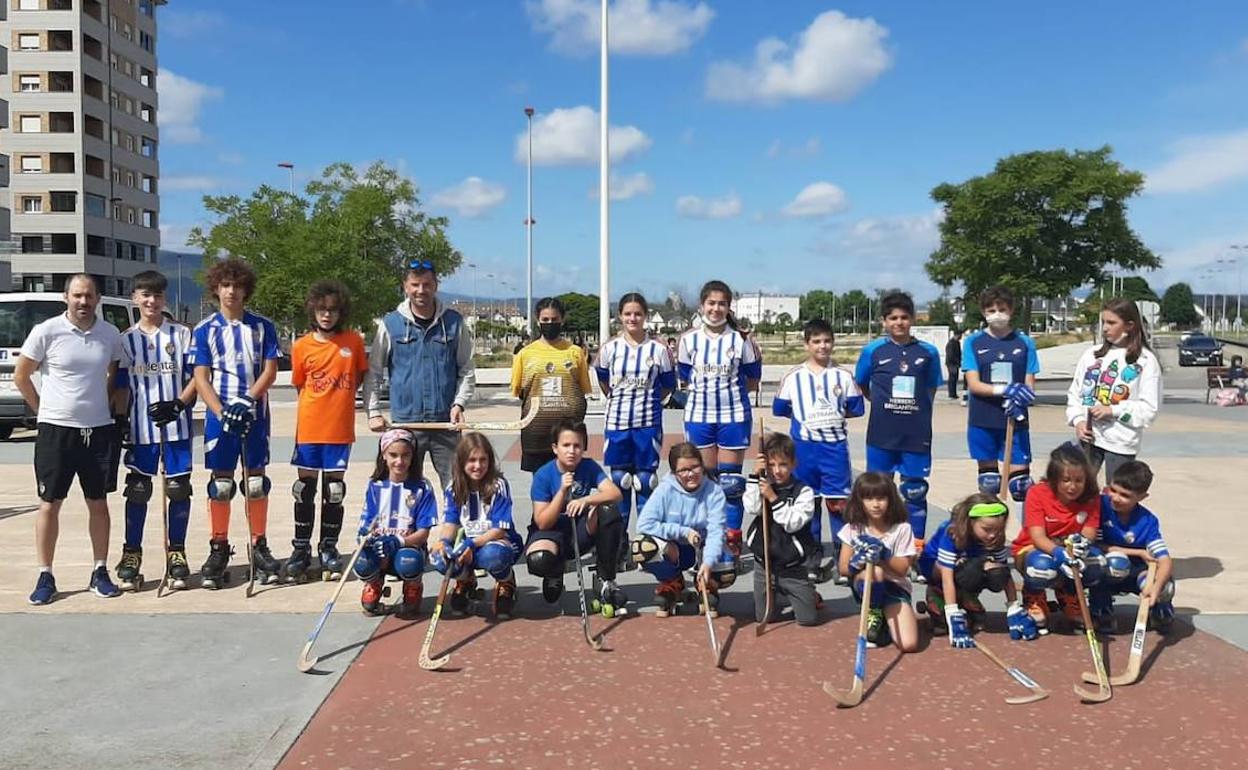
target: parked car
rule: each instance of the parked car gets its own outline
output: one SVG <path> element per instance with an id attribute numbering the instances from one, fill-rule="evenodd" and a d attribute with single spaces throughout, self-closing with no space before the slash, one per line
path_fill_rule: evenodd
<path id="1" fill-rule="evenodd" d="M 1223 360 L 1223 349 L 1221 343 L 1211 337 L 1201 334 L 1194 334 L 1179 343 L 1179 366 L 1222 366 Z"/>

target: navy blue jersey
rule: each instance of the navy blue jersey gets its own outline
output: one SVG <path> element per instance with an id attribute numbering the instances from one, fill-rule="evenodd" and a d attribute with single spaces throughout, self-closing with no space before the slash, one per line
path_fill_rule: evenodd
<path id="1" fill-rule="evenodd" d="M 945 383 L 939 353 L 931 343 L 913 339 L 903 346 L 886 337 L 873 341 L 863 348 L 856 366 L 855 379 L 861 389 L 868 392 L 871 405 L 866 441 L 870 445 L 892 451 L 931 453 L 933 391 Z"/>
<path id="2" fill-rule="evenodd" d="M 993 385 L 1025 382 L 1026 374 L 1036 375 L 1040 369 L 1034 342 L 1028 335 L 1013 329 L 1006 337 L 998 338 L 986 331 L 979 331 L 969 335 L 963 344 L 962 370 L 966 372 L 976 371 L 982 383 Z M 1002 406 L 1003 396 L 981 396 L 971 393 L 968 402 L 968 425 L 993 429 L 1006 429 L 1005 414 Z"/>
<path id="3" fill-rule="evenodd" d="M 1009 564 L 1010 552 L 1008 543 L 1004 543 L 1000 548 L 994 551 L 989 551 L 984 548 L 983 544 L 971 537 L 965 549 L 958 549 L 949 530 L 951 522 L 947 520 L 940 525 L 932 536 L 926 540 L 918 561 L 918 568 L 921 574 L 933 581 L 934 568 L 937 564 L 952 571 L 962 560 L 986 555 L 989 560 L 1005 564 Z"/>
<path id="4" fill-rule="evenodd" d="M 1131 513 L 1127 522 L 1121 522 L 1119 516 L 1113 509 L 1108 495 L 1103 494 L 1100 499 L 1101 507 L 1101 516 L 1098 540 L 1106 546 L 1146 549 L 1156 560 L 1170 555 L 1160 529 L 1158 517 L 1142 505 L 1137 505 Z"/>

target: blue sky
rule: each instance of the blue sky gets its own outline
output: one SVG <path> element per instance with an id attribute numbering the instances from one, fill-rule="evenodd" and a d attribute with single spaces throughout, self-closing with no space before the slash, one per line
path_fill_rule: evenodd
<path id="1" fill-rule="evenodd" d="M 1131 204 L 1131 223 L 1166 265 L 1148 278 L 1158 292 L 1176 280 L 1190 280 L 1197 291 L 1234 288 L 1233 245 L 1248 243 L 1248 7 L 1239 2 L 1043 3 L 748 3 L 737 0 L 613 0 L 611 13 L 612 295 L 638 288 L 657 298 L 674 289 L 690 294 L 704 280 L 718 276 L 744 292 L 903 286 L 923 301 L 937 292 L 922 274 L 922 262 L 939 240 L 931 187 L 987 172 L 1002 154 L 1036 149 L 1114 147 L 1117 160 L 1148 175 L 1148 191 Z M 452 241 L 478 268 L 477 291 L 486 296 L 523 293 L 525 262 L 524 106 L 534 106 L 534 294 L 598 289 L 597 0 L 373 0 L 349 4 L 307 0 L 298 4 L 217 0 L 209 5 L 178 0 L 158 10 L 164 247 L 178 248 L 190 226 L 206 222 L 199 198 L 206 193 L 247 193 L 260 184 L 286 185 L 279 161 L 294 162 L 298 187 L 330 162 L 386 160 L 417 182 L 425 209 L 450 216 Z M 447 290 L 473 292 L 472 269 L 446 278 Z"/>

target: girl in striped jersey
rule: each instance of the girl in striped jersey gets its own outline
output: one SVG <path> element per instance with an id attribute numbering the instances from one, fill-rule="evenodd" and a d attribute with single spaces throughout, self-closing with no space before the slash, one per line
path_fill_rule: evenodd
<path id="1" fill-rule="evenodd" d="M 740 553 L 744 495 L 746 480 L 742 473 L 744 453 L 750 442 L 752 419 L 748 393 L 756 387 L 761 376 L 761 359 L 755 348 L 730 323 L 732 291 L 723 281 L 711 280 L 700 291 L 701 326 L 684 333 L 679 341 L 677 369 L 680 379 L 689 385 L 684 417 L 686 438 L 700 449 L 706 469 L 716 468 L 715 475 L 726 496 L 727 548 L 734 556 Z"/>
<path id="2" fill-rule="evenodd" d="M 420 467 L 412 462 L 415 445 L 413 433 L 403 429 L 390 429 L 381 435 L 375 469 L 366 492 L 358 537 L 367 537 L 354 567 L 356 574 L 364 584 L 361 596 L 363 611 L 370 615 L 385 614 L 382 602 L 384 575 L 393 575 L 403 580 L 403 595 L 397 613 L 401 619 L 410 619 L 418 614 L 422 591 L 422 577 L 426 561 L 426 547 L 431 528 L 436 524 L 437 510 L 434 488 L 422 475 Z"/>
<path id="3" fill-rule="evenodd" d="M 636 491 L 636 508 L 640 512 L 658 483 L 657 471 L 663 437 L 662 416 L 662 401 L 675 386 L 674 366 L 666 346 L 659 341 L 647 339 L 645 324 L 649 311 L 648 304 L 642 294 L 633 292 L 622 296 L 617 307 L 622 333 L 602 346 L 595 367 L 601 387 L 608 400 L 605 417 L 603 462 L 611 469 L 612 479 L 624 495 L 619 507 L 625 532 L 628 527 L 632 493 Z"/>
<path id="4" fill-rule="evenodd" d="M 154 480 L 162 465 L 168 508 L 166 555 L 170 588 L 183 589 L 190 572 L 184 549 L 190 510 L 192 457 L 191 452 L 192 429 L 190 407 L 196 399 L 190 359 L 191 335 L 188 327 L 164 319 L 167 278 L 157 271 L 144 271 L 135 276 L 132 298 L 141 313 L 140 322 L 123 333 L 123 344 L 130 367 L 119 370 L 118 389 L 128 389 L 130 445 L 124 459 L 128 472 L 125 481 L 125 541 L 117 573 L 122 590 L 139 590 L 141 581 L 142 542 L 149 501 L 153 494 Z"/>

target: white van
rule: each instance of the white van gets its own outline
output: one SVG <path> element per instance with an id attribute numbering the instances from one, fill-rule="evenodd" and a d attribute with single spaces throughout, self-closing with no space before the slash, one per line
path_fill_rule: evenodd
<path id="1" fill-rule="evenodd" d="M 34 426 L 36 416 L 25 403 L 13 380 L 16 361 L 23 343 L 31 330 L 37 324 L 66 310 L 64 295 L 53 292 L 0 293 L 0 440 L 8 439 L 15 428 Z M 139 320 L 139 311 L 130 299 L 104 296 L 97 307 L 97 315 L 124 331 Z"/>

